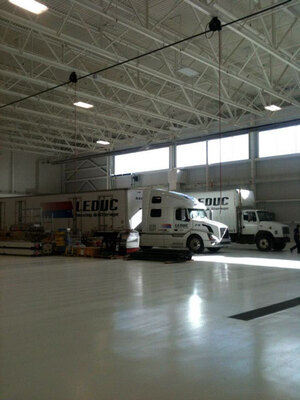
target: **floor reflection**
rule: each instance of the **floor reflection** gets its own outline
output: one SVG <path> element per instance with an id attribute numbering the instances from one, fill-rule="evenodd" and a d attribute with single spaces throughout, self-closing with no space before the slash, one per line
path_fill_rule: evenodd
<path id="1" fill-rule="evenodd" d="M 193 256 L 194 261 L 202 261 L 216 263 L 235 264 L 239 265 L 252 266 L 259 266 L 276 268 L 295 269 L 300 269 L 300 261 L 296 261 L 287 259 L 280 259 L 248 257 L 233 257 L 221 255 L 208 256 L 204 255 L 197 256 Z"/>

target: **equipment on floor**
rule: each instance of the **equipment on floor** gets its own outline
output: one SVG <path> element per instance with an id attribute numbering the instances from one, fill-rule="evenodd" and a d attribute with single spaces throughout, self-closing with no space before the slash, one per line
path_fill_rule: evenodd
<path id="1" fill-rule="evenodd" d="M 38 256 L 44 254 L 43 251 L 43 247 L 42 243 L 32 242 L 23 240 L 15 241 L 10 240 L 8 241 L 0 241 L 0 254 L 3 255 L 21 255 Z"/>

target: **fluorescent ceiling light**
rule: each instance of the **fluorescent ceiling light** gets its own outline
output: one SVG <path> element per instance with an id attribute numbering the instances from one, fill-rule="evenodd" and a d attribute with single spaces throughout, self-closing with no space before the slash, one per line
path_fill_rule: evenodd
<path id="1" fill-rule="evenodd" d="M 185 67 L 180 69 L 177 71 L 189 77 L 194 77 L 199 75 L 200 74 L 196 71 L 188 67 Z"/>
<path id="2" fill-rule="evenodd" d="M 73 103 L 74 105 L 79 107 L 86 108 L 86 109 L 93 108 L 94 106 L 90 104 L 83 102 L 80 101 L 78 102 Z"/>
<path id="3" fill-rule="evenodd" d="M 48 7 L 34 0 L 9 0 L 9 2 L 26 10 L 36 14 L 40 14 L 44 12 L 48 9 Z"/>
<path id="4" fill-rule="evenodd" d="M 105 145 L 109 145 L 110 143 L 110 142 L 103 140 L 97 140 L 97 143 L 100 144 Z"/>
<path id="5" fill-rule="evenodd" d="M 273 111 L 277 111 L 281 110 L 281 107 L 279 107 L 275 105 L 271 104 L 273 105 L 265 106 L 266 111 L 267 110 L 271 111 L 275 112 Z"/>

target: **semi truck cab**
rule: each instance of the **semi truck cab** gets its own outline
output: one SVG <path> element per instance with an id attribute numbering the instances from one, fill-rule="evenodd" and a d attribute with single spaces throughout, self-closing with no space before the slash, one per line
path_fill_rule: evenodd
<path id="1" fill-rule="evenodd" d="M 160 189 L 143 190 L 143 210 L 141 240 L 141 248 L 159 247 L 183 249 L 188 248 L 195 253 L 202 253 L 206 247 L 210 252 L 216 252 L 226 244 L 230 243 L 230 238 L 227 226 L 222 223 L 209 220 L 206 214 L 206 207 L 195 198 L 181 193 L 167 191 Z"/>

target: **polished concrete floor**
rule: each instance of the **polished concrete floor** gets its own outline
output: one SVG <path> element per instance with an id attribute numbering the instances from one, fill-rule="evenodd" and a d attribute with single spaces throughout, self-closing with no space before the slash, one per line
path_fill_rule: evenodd
<path id="1" fill-rule="evenodd" d="M 195 261 L 179 264 L 169 264 L 140 261 L 133 261 L 54 257 L 40 258 L 0 256 L 0 400 L 7 400 L 178 400 L 246 400 L 251 399 L 274 400 L 300 399 L 300 306 L 247 322 L 228 318 L 231 315 L 291 299 L 300 296 L 300 256 L 287 252 L 263 254 L 254 250 L 226 249 L 222 254 L 197 256 Z"/>

